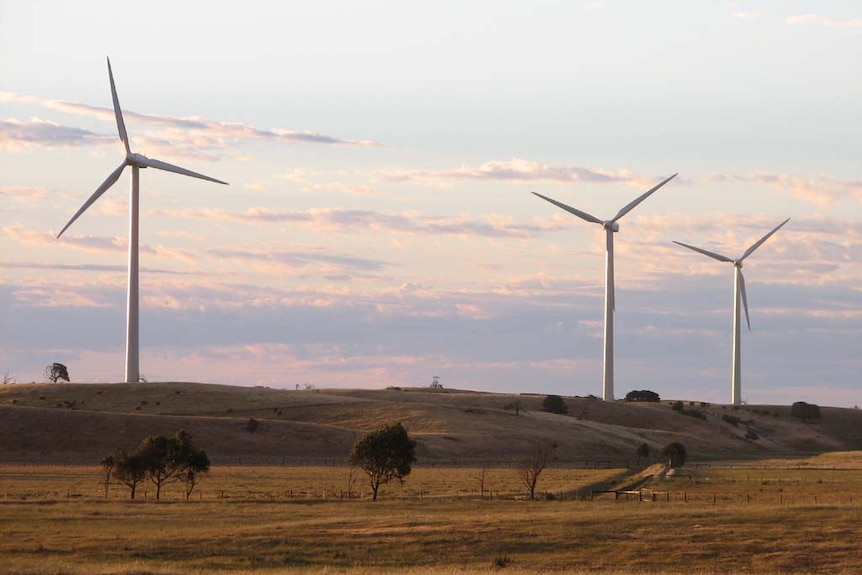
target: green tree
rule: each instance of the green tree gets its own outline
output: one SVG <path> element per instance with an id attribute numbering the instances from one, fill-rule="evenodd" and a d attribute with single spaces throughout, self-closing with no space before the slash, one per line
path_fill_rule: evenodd
<path id="1" fill-rule="evenodd" d="M 625 397 L 625 401 L 634 402 L 660 402 L 660 396 L 655 392 L 648 390 L 634 390 L 627 393 Z"/>
<path id="2" fill-rule="evenodd" d="M 185 490 L 185 498 L 188 500 L 195 487 L 200 482 L 201 476 L 209 471 L 211 463 L 205 451 L 196 447 L 190 433 L 181 429 L 174 437 L 176 458 L 179 465 L 178 478 L 184 484 Z"/>
<path id="3" fill-rule="evenodd" d="M 676 442 L 672 442 L 665 446 L 661 451 L 661 455 L 667 459 L 668 463 L 668 467 L 672 468 L 684 465 L 687 459 L 687 454 L 683 444 Z"/>
<path id="4" fill-rule="evenodd" d="M 135 500 L 137 486 L 146 478 L 147 472 L 146 461 L 136 452 L 130 454 L 121 450 L 114 457 L 114 464 L 112 474 L 115 480 L 129 488 L 130 492 L 130 499 Z"/>
<path id="5" fill-rule="evenodd" d="M 805 422 L 813 420 L 819 420 L 821 417 L 820 409 L 818 405 L 814 404 L 810 404 L 803 401 L 792 403 L 791 410 L 791 416 L 802 419 Z"/>
<path id="6" fill-rule="evenodd" d="M 651 452 L 649 445 L 644 442 L 637 447 L 636 451 L 636 455 L 638 460 L 643 459 L 649 459 Z"/>
<path id="7" fill-rule="evenodd" d="M 563 415 L 568 413 L 568 408 L 562 397 L 558 395 L 547 395 L 544 399 L 542 405 L 542 411 Z"/>
<path id="8" fill-rule="evenodd" d="M 377 501 L 379 486 L 394 479 L 402 480 L 411 473 L 412 465 L 416 459 L 415 455 L 416 441 L 411 439 L 400 421 L 380 428 L 366 435 L 355 443 L 350 454 L 350 464 L 363 470 L 368 476 L 372 492 L 372 501 Z"/>
<path id="9" fill-rule="evenodd" d="M 524 462 L 520 469 L 520 473 L 522 481 L 529 491 L 531 500 L 535 498 L 535 490 L 538 479 L 543 470 L 552 462 L 556 459 L 557 444 L 549 439 L 539 441 L 535 444 L 530 455 Z"/>

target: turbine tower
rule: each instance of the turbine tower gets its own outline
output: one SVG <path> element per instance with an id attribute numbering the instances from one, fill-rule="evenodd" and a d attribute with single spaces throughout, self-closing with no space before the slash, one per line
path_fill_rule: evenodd
<path id="1" fill-rule="evenodd" d="M 673 174 L 622 208 L 612 219 L 604 221 L 592 215 L 537 193 L 531 192 L 535 195 L 582 219 L 588 222 L 601 225 L 606 231 L 606 270 L 605 293 L 604 344 L 603 383 L 603 390 L 602 397 L 604 401 L 614 401 L 614 359 L 613 316 L 615 308 L 614 277 L 613 234 L 619 231 L 618 221 L 648 197 L 672 179 L 678 174 Z"/>
<path id="2" fill-rule="evenodd" d="M 131 178 L 130 199 L 128 270 L 126 355 L 125 378 L 126 383 L 137 383 L 140 377 L 139 370 L 139 311 L 138 282 L 139 268 L 138 262 L 139 244 L 139 170 L 150 167 L 222 184 L 227 183 L 165 162 L 132 153 L 119 102 L 109 59 L 107 61 L 113 105 L 119 136 L 124 145 L 126 154 L 122 163 L 105 180 L 67 223 L 56 237 L 59 238 L 72 224 L 80 216 L 103 194 L 116 183 L 126 166 L 132 166 Z"/>
<path id="3" fill-rule="evenodd" d="M 731 400 L 733 405 L 739 405 L 741 401 L 741 347 L 740 300 L 741 300 L 749 330 L 751 329 L 744 278 L 742 271 L 743 261 L 749 256 L 769 238 L 791 219 L 788 218 L 765 235 L 747 249 L 739 259 L 732 259 L 726 256 L 677 241 L 672 242 L 722 262 L 732 263 L 734 267 L 734 287 L 732 361 Z"/>

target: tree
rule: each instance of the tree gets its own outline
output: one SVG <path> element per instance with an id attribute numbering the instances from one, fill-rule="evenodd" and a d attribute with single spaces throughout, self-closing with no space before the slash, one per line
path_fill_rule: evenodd
<path id="1" fill-rule="evenodd" d="M 45 367 L 44 374 L 45 379 L 53 383 L 57 383 L 58 380 L 63 380 L 69 383 L 70 379 L 66 365 L 56 362 Z"/>
<path id="2" fill-rule="evenodd" d="M 179 471 L 173 442 L 164 436 L 159 435 L 146 437 L 139 446 L 137 453 L 142 459 L 144 463 L 147 477 L 156 487 L 156 500 L 160 499 L 161 490 L 164 485 L 176 479 L 177 472 Z"/>
<path id="3" fill-rule="evenodd" d="M 655 392 L 648 390 L 633 390 L 626 394 L 625 401 L 634 402 L 660 402 L 660 396 Z"/>
<path id="4" fill-rule="evenodd" d="M 118 482 L 126 486 L 130 489 L 130 499 L 134 500 L 138 484 L 144 480 L 147 474 L 146 463 L 138 453 L 129 454 L 121 450 L 114 457 L 114 463 L 112 475 Z"/>
<path id="5" fill-rule="evenodd" d="M 372 492 L 372 501 L 376 501 L 380 485 L 387 483 L 393 479 L 397 479 L 403 482 L 404 478 L 410 474 L 412 465 L 416 459 L 415 455 L 416 441 L 411 439 L 400 421 L 379 428 L 360 439 L 354 444 L 350 456 L 350 464 L 363 470 L 368 476 Z"/>
<path id="6" fill-rule="evenodd" d="M 644 442 L 637 447 L 636 451 L 636 455 L 639 461 L 641 459 L 646 459 L 650 457 L 651 451 L 649 445 Z"/>
<path id="7" fill-rule="evenodd" d="M 542 411 L 564 415 L 568 413 L 568 408 L 561 396 L 557 395 L 547 395 L 544 399 L 542 405 Z"/>
<path id="8" fill-rule="evenodd" d="M 185 498 L 188 500 L 195 487 L 200 481 L 203 474 L 209 471 L 211 463 L 205 451 L 196 447 L 190 433 L 181 429 L 174 438 L 176 459 L 179 468 L 178 477 L 185 487 Z"/>
<path id="9" fill-rule="evenodd" d="M 667 459 L 668 463 L 668 467 L 672 468 L 684 465 L 687 459 L 687 454 L 683 444 L 676 442 L 672 442 L 665 446 L 661 451 L 661 455 Z"/>
<path id="10" fill-rule="evenodd" d="M 545 439 L 536 443 L 528 459 L 525 460 L 520 470 L 521 479 L 530 492 L 530 499 L 535 499 L 535 490 L 538 479 L 540 475 L 547 465 L 556 459 L 556 454 L 557 444 L 549 439 Z"/>
<path id="11" fill-rule="evenodd" d="M 525 411 L 523 404 L 518 396 L 513 396 L 512 401 L 508 402 L 503 405 L 503 409 L 507 411 L 514 411 L 516 416 Z"/>
<path id="12" fill-rule="evenodd" d="M 792 403 L 791 410 L 791 414 L 793 417 L 800 418 L 804 422 L 812 420 L 819 420 L 821 417 L 820 409 L 818 405 L 814 404 L 810 404 L 803 401 Z"/>
<path id="13" fill-rule="evenodd" d="M 100 464 L 105 472 L 104 479 L 105 499 L 108 497 L 108 493 L 110 481 L 112 475 L 116 464 L 115 460 L 114 455 L 108 455 L 101 460 Z"/>

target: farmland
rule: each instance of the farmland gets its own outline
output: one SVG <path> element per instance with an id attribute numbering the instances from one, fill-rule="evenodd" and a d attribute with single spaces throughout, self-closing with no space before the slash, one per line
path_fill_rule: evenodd
<path id="1" fill-rule="evenodd" d="M 723 406 L 688 402 L 704 417 L 687 417 L 672 410 L 668 402 L 646 405 L 568 397 L 569 415 L 542 413 L 540 395 L 511 396 L 450 390 L 281 390 L 167 383 L 131 385 L 17 385 L 0 387 L 0 564 L 6 574 L 143 575 L 286 573 L 585 573 L 616 574 L 739 573 L 853 574 L 862 571 L 856 542 L 862 539 L 862 423 L 859 410 L 823 408 L 823 421 L 803 422 L 790 417 L 789 406 Z M 187 501 L 177 483 L 167 486 L 160 501 L 154 501 L 152 485 L 143 483 L 134 502 L 124 486 L 106 481 L 98 460 L 117 448 L 132 449 L 148 434 L 174 434 L 180 428 L 188 430 L 213 459 L 212 469 Z M 403 421 L 417 441 L 418 463 L 404 482 L 384 485 L 378 502 L 371 503 L 366 477 L 346 465 L 351 444 L 364 433 L 389 421 Z M 557 459 L 539 478 L 536 500 L 530 500 L 518 473 L 526 453 L 541 438 L 558 444 Z M 656 453 L 670 441 L 683 441 L 689 453 L 689 463 L 668 475 Z M 633 452 L 643 442 L 651 454 L 643 460 Z M 505 407 L 516 399 L 521 407 L 518 413 Z M 259 423 L 253 433 L 247 429 L 250 418 Z"/>

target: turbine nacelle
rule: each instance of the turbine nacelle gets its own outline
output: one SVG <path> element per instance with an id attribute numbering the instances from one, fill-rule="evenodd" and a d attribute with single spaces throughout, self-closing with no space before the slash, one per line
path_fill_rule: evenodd
<path id="1" fill-rule="evenodd" d="M 136 166 L 140 168 L 145 168 L 149 167 L 149 158 L 143 155 L 138 153 L 131 152 L 126 155 L 126 165 L 132 166 Z"/>
<path id="2" fill-rule="evenodd" d="M 619 224 L 615 221 L 609 220 L 602 223 L 603 227 L 603 228 L 607 230 L 609 229 L 613 232 L 618 232 L 620 228 L 619 229 Z"/>

